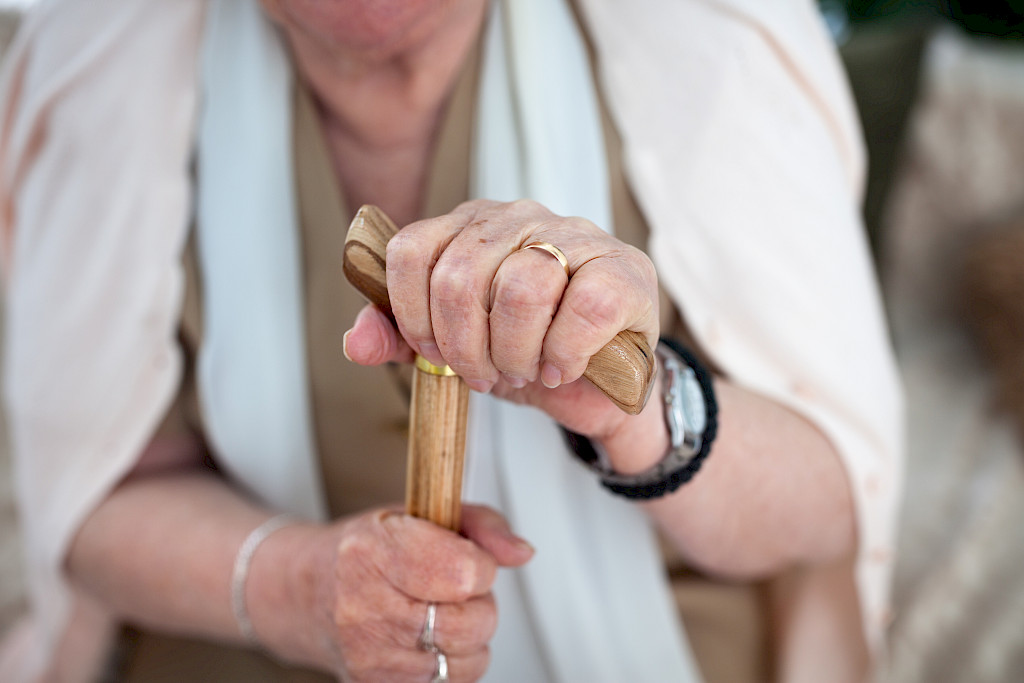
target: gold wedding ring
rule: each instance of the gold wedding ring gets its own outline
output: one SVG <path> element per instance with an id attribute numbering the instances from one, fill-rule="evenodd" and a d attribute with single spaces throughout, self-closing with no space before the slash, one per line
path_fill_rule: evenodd
<path id="1" fill-rule="evenodd" d="M 554 256 L 563 267 L 567 278 L 571 277 L 567 258 L 563 252 L 557 247 L 547 242 L 541 241 L 536 241 L 525 245 L 521 248 L 522 250 L 535 248 L 540 249 Z"/>

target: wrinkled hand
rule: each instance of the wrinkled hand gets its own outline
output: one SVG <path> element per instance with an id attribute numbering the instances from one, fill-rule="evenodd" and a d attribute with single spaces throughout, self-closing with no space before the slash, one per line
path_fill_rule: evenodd
<path id="1" fill-rule="evenodd" d="M 642 333 L 653 347 L 658 337 L 658 295 L 655 268 L 644 253 L 613 238 L 585 219 L 559 217 L 533 201 L 506 203 L 479 200 L 463 204 L 450 214 L 408 225 L 391 240 L 387 250 L 388 291 L 399 331 L 372 306 L 362 310 L 346 339 L 346 354 L 356 362 L 369 365 L 392 361 L 410 361 L 416 352 L 436 364 L 449 364 L 475 391 L 492 392 L 506 399 L 535 405 L 572 430 L 598 438 L 618 428 L 626 416 L 588 382 L 580 380 L 591 356 L 624 328 Z M 570 279 L 556 259 L 541 250 L 521 250 L 523 246 L 539 239 L 561 248 L 569 261 Z"/>
<path id="2" fill-rule="evenodd" d="M 309 592 L 311 619 L 329 665 L 346 681 L 427 681 L 436 665 L 435 656 L 418 648 L 429 602 L 437 603 L 434 642 L 447 656 L 452 681 L 475 681 L 485 673 L 489 660 L 488 644 L 498 623 L 495 602 L 490 592 L 499 566 L 520 566 L 532 558 L 533 548 L 511 533 L 502 515 L 486 507 L 468 505 L 463 508 L 462 536 L 425 521 L 405 515 L 396 509 L 371 511 L 314 533 L 315 550 L 302 557 L 312 588 Z M 332 541 L 325 544 L 323 533 L 330 535 Z"/>

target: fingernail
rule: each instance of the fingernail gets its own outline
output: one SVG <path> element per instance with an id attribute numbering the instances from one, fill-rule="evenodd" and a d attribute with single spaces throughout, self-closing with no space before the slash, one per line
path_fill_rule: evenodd
<path id="1" fill-rule="evenodd" d="M 550 363 L 545 363 L 541 371 L 541 380 L 544 386 L 550 389 L 556 388 L 561 385 L 562 381 L 561 371 L 556 367 Z"/>
<path id="2" fill-rule="evenodd" d="M 435 365 L 442 366 L 446 364 L 437 347 L 433 342 L 424 342 L 419 345 L 419 354 Z"/>
<path id="3" fill-rule="evenodd" d="M 533 553 L 535 552 L 535 548 L 527 541 L 513 532 L 509 526 L 503 522 L 502 522 L 498 530 L 502 537 L 509 543 L 519 549 Z"/>
<path id="4" fill-rule="evenodd" d="M 490 525 L 497 534 L 501 536 L 504 540 L 520 549 L 530 551 L 531 553 L 535 551 L 534 547 L 527 541 L 513 532 L 507 521 L 503 518 L 497 517 L 490 522 Z"/>
<path id="5" fill-rule="evenodd" d="M 521 378 L 507 375 L 503 373 L 503 377 L 507 383 L 515 388 L 520 389 L 526 386 L 528 382 L 525 378 Z"/>
<path id="6" fill-rule="evenodd" d="M 492 382 L 485 380 L 464 380 L 469 388 L 479 393 L 488 393 L 493 386 Z"/>
<path id="7" fill-rule="evenodd" d="M 343 340 L 343 353 L 345 357 L 348 361 L 353 362 L 353 360 L 349 354 L 347 347 L 349 336 L 353 330 L 350 329 L 344 333 Z"/>
<path id="8" fill-rule="evenodd" d="M 523 538 L 510 534 L 509 540 L 519 549 L 530 552 L 533 555 L 536 551 L 535 547 Z"/>

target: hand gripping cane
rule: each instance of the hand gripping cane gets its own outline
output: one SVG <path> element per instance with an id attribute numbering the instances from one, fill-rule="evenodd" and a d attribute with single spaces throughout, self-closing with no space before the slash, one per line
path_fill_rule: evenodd
<path id="1" fill-rule="evenodd" d="M 461 494 L 468 400 L 468 386 L 446 366 L 438 367 L 417 356 L 412 386 L 406 505 L 408 513 L 455 531 L 460 527 Z M 625 329 L 591 358 L 584 375 L 624 412 L 635 415 L 643 409 L 651 390 L 655 366 L 653 354 L 644 336 Z M 390 318 L 394 321 L 386 284 L 386 244 L 398 230 L 390 218 L 375 206 L 366 205 L 359 210 L 352 222 L 345 242 L 343 266 L 348 281 Z"/>

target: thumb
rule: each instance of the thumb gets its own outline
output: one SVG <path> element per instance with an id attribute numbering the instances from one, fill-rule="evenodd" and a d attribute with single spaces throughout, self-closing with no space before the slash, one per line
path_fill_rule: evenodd
<path id="1" fill-rule="evenodd" d="M 358 314 L 351 329 L 345 333 L 343 340 L 343 352 L 348 359 L 360 365 L 378 365 L 388 362 L 412 362 L 413 353 L 387 317 L 378 308 L 368 304 Z"/>
<path id="2" fill-rule="evenodd" d="M 462 533 L 493 556 L 498 564 L 505 567 L 517 567 L 523 565 L 533 557 L 535 550 L 528 542 L 513 533 L 506 519 L 498 512 L 488 507 L 476 505 L 465 505 L 462 509 Z"/>

